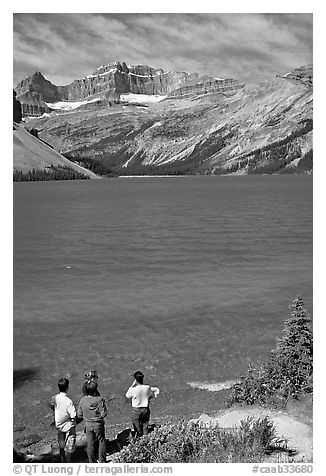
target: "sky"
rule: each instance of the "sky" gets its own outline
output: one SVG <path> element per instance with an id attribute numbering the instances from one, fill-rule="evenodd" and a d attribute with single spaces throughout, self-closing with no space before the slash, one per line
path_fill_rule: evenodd
<path id="1" fill-rule="evenodd" d="M 13 81 L 14 85 L 38 70 L 49 80 L 56 85 L 64 85 L 94 72 L 99 66 L 118 61 L 131 65 L 139 64 L 167 70 L 195 72 L 221 78 L 233 78 L 250 85 L 274 78 L 278 74 L 283 74 L 299 66 L 312 63 L 313 29 L 313 15 L 308 13 L 92 13 L 13 13 Z"/>

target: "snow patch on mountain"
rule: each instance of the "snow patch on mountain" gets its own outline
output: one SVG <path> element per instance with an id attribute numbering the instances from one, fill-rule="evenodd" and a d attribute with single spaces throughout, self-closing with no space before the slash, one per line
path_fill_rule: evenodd
<path id="1" fill-rule="evenodd" d="M 104 76 L 112 73 L 117 71 L 117 68 L 113 68 L 108 71 L 103 73 L 93 74 L 88 75 L 82 79 L 88 79 L 88 78 Z"/>
<path id="2" fill-rule="evenodd" d="M 151 95 L 139 94 L 127 93 L 129 94 L 124 94 L 120 95 L 120 99 L 124 102 L 133 103 L 143 104 L 146 103 L 156 103 L 166 99 L 167 96 L 157 95 Z"/>
<path id="3" fill-rule="evenodd" d="M 157 72 L 156 74 L 152 75 L 142 75 L 135 73 L 134 73 L 130 71 L 128 74 L 129 75 L 140 77 L 147 78 L 151 78 L 161 76 L 168 74 L 170 74 L 170 72 L 166 72 L 160 73 L 162 72 Z"/>
<path id="4" fill-rule="evenodd" d="M 141 149 L 137 149 L 135 153 L 121 166 L 124 168 L 128 167 L 128 165 L 133 158 L 137 155 L 140 150 Z"/>
<path id="5" fill-rule="evenodd" d="M 158 127 L 162 125 L 162 122 L 159 121 L 155 123 L 147 129 L 147 131 L 153 128 Z"/>
<path id="6" fill-rule="evenodd" d="M 191 145 L 181 150 L 179 153 L 175 154 L 175 153 L 170 157 L 166 159 L 161 160 L 161 164 L 166 164 L 171 163 L 182 160 L 186 160 L 189 155 L 193 152 L 196 144 L 191 144 Z"/>
<path id="7" fill-rule="evenodd" d="M 218 125 L 215 125 L 215 124 L 208 129 L 206 133 L 208 135 L 209 135 L 218 131 L 226 127 L 228 123 L 224 122 Z"/>
<path id="8" fill-rule="evenodd" d="M 120 74 L 125 74 L 143 78 L 150 78 L 171 74 L 171 72 L 157 72 L 156 74 L 152 75 L 143 75 L 135 73 L 131 71 L 127 73 L 123 71 L 119 70 Z M 118 71 L 118 68 L 115 67 L 105 72 L 101 73 L 90 74 L 84 77 L 83 79 L 87 79 L 96 77 L 100 77 L 114 73 Z M 103 66 L 102 66 L 97 70 L 100 71 Z M 133 68 L 133 66 L 128 66 L 128 68 Z"/>
<path id="9" fill-rule="evenodd" d="M 90 100 L 76 101 L 61 101 L 54 103 L 44 103 L 50 108 L 56 110 L 63 110 L 68 111 L 73 110 L 81 106 L 89 103 L 96 102 L 100 100 L 100 98 L 95 98 Z"/>

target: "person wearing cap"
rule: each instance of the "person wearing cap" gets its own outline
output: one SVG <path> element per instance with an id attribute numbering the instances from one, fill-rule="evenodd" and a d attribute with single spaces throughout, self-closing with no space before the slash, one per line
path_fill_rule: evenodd
<path id="1" fill-rule="evenodd" d="M 127 391 L 126 394 L 126 398 L 131 399 L 132 409 L 132 421 L 135 432 L 137 437 L 139 436 L 148 435 L 148 425 L 150 417 L 149 401 L 152 397 L 156 395 L 149 385 L 143 384 L 144 374 L 140 371 L 134 372 L 134 381 Z"/>
<path id="2" fill-rule="evenodd" d="M 92 381 L 96 383 L 97 385 L 98 381 L 98 375 L 96 370 L 90 370 L 86 372 L 85 372 L 84 376 L 86 380 L 83 385 L 82 388 L 82 395 L 85 396 L 87 395 L 86 388 L 87 383 L 88 383 Z M 95 395 L 93 396 L 100 396 L 100 393 L 97 387 L 96 388 Z"/>

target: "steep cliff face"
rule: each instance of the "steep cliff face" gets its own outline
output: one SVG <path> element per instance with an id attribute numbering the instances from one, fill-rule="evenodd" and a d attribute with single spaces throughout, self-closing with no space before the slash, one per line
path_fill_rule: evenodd
<path id="1" fill-rule="evenodd" d="M 21 104 L 22 111 L 23 117 L 35 117 L 43 115 L 46 111 L 47 112 L 51 111 L 43 99 L 41 93 L 35 92 L 26 91 L 25 93 L 19 95 L 18 97 Z"/>
<path id="2" fill-rule="evenodd" d="M 145 107 L 123 103 L 110 108 L 99 103 L 96 110 L 86 107 L 78 113 L 61 115 L 32 121 L 43 139 L 51 143 L 58 150 L 76 157 L 88 157 L 103 161 L 118 174 L 159 173 L 200 173 L 207 174 L 234 173 L 268 173 L 296 166 L 303 158 L 312 153 L 312 90 L 301 81 L 287 81 L 289 74 L 284 78 L 278 78 L 247 89 L 232 79 L 221 83 L 217 80 L 180 88 L 161 102 L 150 104 Z M 222 90 L 222 86 L 230 89 Z"/>
<path id="3" fill-rule="evenodd" d="M 40 115 L 49 110 L 48 104 L 52 104 L 61 101 L 78 101 L 98 95 L 118 101 L 121 94 L 169 95 L 174 95 L 174 90 L 176 96 L 195 95 L 214 90 L 225 91 L 244 87 L 233 80 L 216 80 L 206 75 L 200 77 L 197 73 L 175 72 L 167 72 L 162 69 L 155 69 L 151 67 L 142 65 L 128 66 L 124 63 L 117 62 L 100 67 L 93 73 L 83 78 L 75 80 L 71 84 L 63 86 L 56 86 L 44 78 L 42 74 L 38 72 L 32 76 L 20 82 L 15 89 L 18 98 L 22 103 L 23 115 Z"/>
<path id="4" fill-rule="evenodd" d="M 62 100 L 70 101 L 77 100 L 81 100 L 100 93 L 105 93 L 106 97 L 112 97 L 117 94 L 129 92 L 128 85 L 125 80 L 126 79 L 117 69 L 109 65 L 106 67 L 101 67 L 95 72 L 83 78 L 74 81 L 70 84 L 65 86 L 59 86 L 58 91 Z"/>
<path id="5" fill-rule="evenodd" d="M 162 69 L 155 70 L 151 68 L 140 66 L 134 66 L 129 68 L 128 77 L 129 75 L 130 92 L 136 94 L 165 95 L 176 89 L 186 85 L 192 85 L 199 81 L 200 77 L 197 73 L 175 72 L 167 72 Z"/>
<path id="6" fill-rule="evenodd" d="M 125 94 L 130 93 L 137 94 L 160 95 L 165 95 L 171 91 L 184 85 L 189 85 L 194 84 L 200 80 L 200 76 L 196 73 L 176 72 L 167 72 L 162 69 L 155 69 L 151 67 L 139 65 L 133 66 L 128 66 L 124 63 L 118 62 L 99 67 L 94 73 L 65 87 L 65 91 L 69 93 L 65 96 L 70 99 L 82 97 L 86 97 L 85 95 L 95 94 L 106 89 L 115 90 L 117 94 Z"/>
<path id="7" fill-rule="evenodd" d="M 184 86 L 173 91 L 167 97 L 173 97 L 177 98 L 194 96 L 199 95 L 215 93 L 235 93 L 239 90 L 244 88 L 245 84 L 232 79 L 228 79 L 222 80 L 215 79 L 213 80 L 207 80 L 204 82 L 197 83 L 193 85 Z"/>
<path id="8" fill-rule="evenodd" d="M 13 91 L 13 121 L 16 122 L 21 122 L 22 118 L 22 111 L 21 104 L 16 98 L 16 93 L 17 92 Z"/>

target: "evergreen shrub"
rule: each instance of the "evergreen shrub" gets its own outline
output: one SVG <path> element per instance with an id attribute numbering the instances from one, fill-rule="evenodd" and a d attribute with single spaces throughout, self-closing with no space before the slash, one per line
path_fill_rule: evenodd
<path id="1" fill-rule="evenodd" d="M 263 461 L 265 454 L 272 448 L 278 447 L 281 451 L 286 448 L 285 440 L 277 440 L 273 422 L 267 417 L 256 419 L 249 417 L 241 422 L 240 427 L 232 429 L 224 429 L 217 427 L 208 427 L 202 426 L 198 423 L 181 421 L 160 426 L 148 435 L 136 439 L 113 458 L 113 462 L 118 463 L 200 463 L 258 462 Z"/>
<path id="2" fill-rule="evenodd" d="M 266 359 L 258 369 L 250 364 L 246 375 L 242 376 L 231 389 L 231 393 L 228 399 L 228 406 L 238 403 L 252 404 L 257 403 L 263 404 L 268 403 L 281 404 L 285 406 L 289 398 L 298 398 L 300 394 L 312 393 L 313 359 L 313 336 L 311 320 L 307 315 L 301 296 L 298 295 L 290 306 L 292 316 L 284 322 L 283 337 L 278 340 L 276 348 L 270 352 Z"/>

